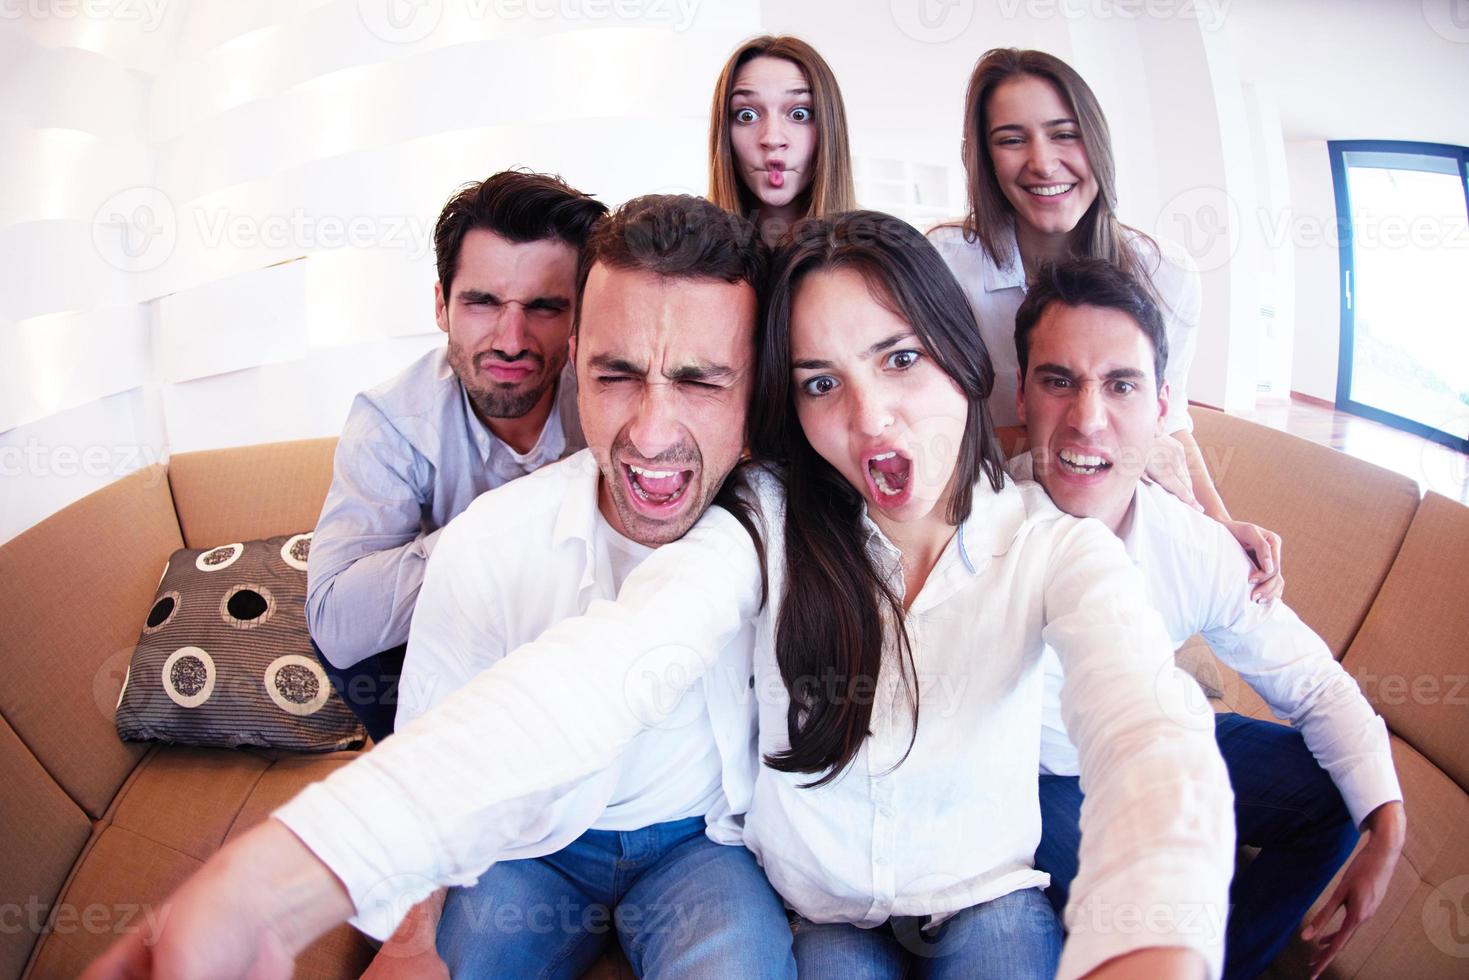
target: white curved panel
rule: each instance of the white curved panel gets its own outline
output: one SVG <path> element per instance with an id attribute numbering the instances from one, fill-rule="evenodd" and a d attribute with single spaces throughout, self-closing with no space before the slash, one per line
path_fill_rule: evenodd
<path id="1" fill-rule="evenodd" d="M 108 305 L 121 305 L 132 300 L 129 280 L 122 270 L 106 263 L 92 242 L 92 224 L 78 220 L 28 222 L 0 229 L 0 319 L 21 320 L 57 313 L 82 311 Z"/>
<path id="2" fill-rule="evenodd" d="M 31 43 L 19 43 L 0 62 L 0 94 L 0 117 L 35 128 L 60 128 L 78 130 L 106 137 L 133 139 L 141 133 L 145 117 L 146 80 L 103 55 L 72 48 L 51 49 Z"/>
<path id="3" fill-rule="evenodd" d="M 306 291 L 306 265 L 304 261 L 247 273 L 162 298 L 158 303 L 158 328 L 156 338 L 157 375 L 162 382 L 177 382 L 300 358 L 307 352 Z"/>
<path id="4" fill-rule="evenodd" d="M 404 252 L 345 249 L 312 256 L 307 262 L 306 313 L 310 346 L 316 350 L 397 336 L 438 335 L 434 314 L 436 270 L 431 252 L 417 256 Z"/>
<path id="5" fill-rule="evenodd" d="M 149 436 L 148 399 L 143 389 L 132 389 L 0 434 L 0 543 L 73 502 L 127 474 L 165 458 L 164 446 Z"/>
<path id="6" fill-rule="evenodd" d="M 709 92 L 729 44 L 722 38 L 683 43 L 672 56 L 664 48 L 667 39 L 651 31 L 619 31 L 616 45 L 607 44 L 607 31 L 556 35 L 525 44 L 498 42 L 462 46 L 412 60 L 369 66 L 326 76 L 279 96 L 243 105 L 160 147 L 159 184 L 185 199 L 331 156 L 466 128 L 562 125 L 579 128 L 588 119 L 643 117 L 676 120 L 707 118 Z M 567 67 L 527 89 L 524 79 L 542 74 L 549 63 Z M 445 92 L 484 93 L 474 98 L 446 99 Z M 656 144 L 642 147 L 644 153 L 658 151 Z M 704 84 L 689 84 L 692 78 L 708 79 Z"/>
<path id="7" fill-rule="evenodd" d="M 389 378 L 426 351 L 444 343 L 442 335 L 395 339 L 313 353 L 306 359 L 256 368 L 160 388 L 169 428 L 169 442 L 173 452 L 339 435 L 354 395 Z"/>
<path id="8" fill-rule="evenodd" d="M 26 424 L 146 383 L 149 375 L 149 339 L 145 307 L 132 305 L 98 309 L 83 313 L 40 317 L 14 323 L 0 323 L 0 431 Z"/>
<path id="9" fill-rule="evenodd" d="M 233 34 L 227 42 L 206 51 L 190 41 L 179 48 L 186 58 L 162 74 L 155 96 L 156 133 L 165 140 L 247 101 L 272 97 L 316 78 L 352 68 L 408 60 L 423 64 L 448 55 L 457 47 L 496 42 L 532 48 L 556 35 L 582 34 L 603 38 L 593 44 L 612 53 L 627 50 L 627 42 L 616 36 L 628 30 L 660 37 L 658 56 L 651 61 L 630 54 L 603 82 L 679 58 L 682 49 L 712 41 L 721 48 L 715 68 L 737 41 L 759 30 L 759 9 L 753 0 L 713 3 L 702 0 L 623 0 L 601 4 L 596 0 L 336 0 L 246 33 Z M 512 91 L 518 98 L 578 66 L 574 60 L 544 60 L 519 77 Z M 192 36 L 193 20 L 237 17 L 232 13 L 218 13 L 212 6 L 197 8 L 186 36 Z M 452 98 L 453 89 L 440 89 L 433 98 L 435 104 L 450 102 L 466 109 L 471 100 Z"/>
<path id="10" fill-rule="evenodd" d="M 705 182 L 704 121 L 654 118 L 580 120 L 573 126 L 558 124 L 532 128 L 498 127 L 446 134 L 319 161 L 277 176 L 223 189 L 191 201 L 175 203 L 160 192 L 153 211 L 170 217 L 166 227 L 176 232 L 176 244 L 169 255 L 135 277 L 137 295 L 151 298 L 303 256 L 349 248 L 401 253 L 420 260 L 431 254 L 432 227 L 444 202 L 459 185 L 513 165 L 559 173 L 571 183 L 614 204 L 630 196 L 655 190 L 701 191 Z"/>
<path id="11" fill-rule="evenodd" d="M 155 155 L 153 149 L 136 140 L 102 139 L 88 132 L 61 128 L 33 129 L 15 122 L 0 121 L 0 145 L 6 148 L 0 156 L 0 226 L 36 221 L 67 219 L 90 222 L 104 202 L 120 188 L 152 182 Z"/>
<path id="12" fill-rule="evenodd" d="M 153 74 L 170 58 L 175 33 L 186 14 L 188 4 L 180 0 L 7 0 L 0 25 L 39 46 L 56 50 L 75 49 L 94 53 L 131 70 Z"/>

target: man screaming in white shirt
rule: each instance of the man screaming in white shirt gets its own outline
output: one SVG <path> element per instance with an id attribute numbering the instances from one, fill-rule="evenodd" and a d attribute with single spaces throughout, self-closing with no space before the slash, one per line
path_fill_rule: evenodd
<path id="1" fill-rule="evenodd" d="M 1319 942 L 1312 971 L 1319 971 L 1379 904 L 1402 847 L 1406 823 L 1385 726 L 1319 637 L 1280 601 L 1261 605 L 1250 601 L 1249 561 L 1227 530 L 1155 485 L 1139 481 L 1169 402 L 1166 335 L 1155 302 L 1135 281 L 1104 261 L 1078 260 L 1045 268 L 1016 314 L 1015 334 L 1020 377 L 1017 399 L 1031 452 L 1012 461 L 1012 475 L 1039 481 L 1062 511 L 1101 520 L 1118 535 L 1141 572 L 1176 646 L 1199 632 L 1223 661 L 1235 669 L 1292 728 L 1225 712 L 1216 716 L 1216 737 L 1235 791 L 1237 840 L 1261 849 L 1257 858 L 1233 881 L 1224 977 L 1255 977 L 1274 959 L 1323 887 L 1352 852 L 1359 826 L 1369 838 L 1327 903 L 1305 932 Z M 1035 865 L 1052 876 L 1051 899 L 1061 909 L 1076 868 L 1081 800 L 1076 756 L 1059 713 L 1060 661 L 1049 652 L 1041 785 L 1043 834 Z M 1346 909 L 1342 928 L 1322 938 L 1324 927 L 1339 907 Z"/>
<path id="2" fill-rule="evenodd" d="M 582 258 L 571 350 L 587 449 L 480 497 L 441 533 L 417 601 L 400 688 L 397 727 L 403 728 L 512 651 L 600 599 L 615 599 L 624 578 L 657 546 L 681 538 L 716 499 L 735 511 L 737 477 L 725 481 L 743 455 L 765 258 L 749 224 L 696 197 L 650 196 L 632 201 L 594 228 Z M 794 977 L 786 912 L 742 841 L 741 822 L 755 778 L 754 717 L 749 707 L 752 633 L 747 627 L 659 725 L 638 735 L 614 765 L 578 785 L 548 813 L 544 837 L 512 849 L 473 886 L 449 890 L 437 931 L 437 949 L 454 976 L 581 976 L 615 935 L 639 976 Z M 418 912 L 419 928 L 434 918 L 428 902 Z"/>

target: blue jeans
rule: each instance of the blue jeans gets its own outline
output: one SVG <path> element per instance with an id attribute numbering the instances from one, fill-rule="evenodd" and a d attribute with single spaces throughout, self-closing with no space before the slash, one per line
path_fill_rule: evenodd
<path id="1" fill-rule="evenodd" d="M 401 645 L 367 657 L 350 667 L 338 668 L 331 664 L 313 640 L 312 649 L 337 693 L 361 722 L 374 743 L 380 743 L 393 732 L 398 701 L 398 688 L 407 645 Z"/>
<path id="2" fill-rule="evenodd" d="M 1237 842 L 1260 848 L 1260 853 L 1233 881 L 1229 897 L 1233 908 L 1226 933 L 1225 980 L 1242 980 L 1258 976 L 1284 948 L 1316 897 L 1350 855 L 1359 836 L 1336 786 L 1314 758 L 1297 729 L 1224 712 L 1216 715 L 1216 738 L 1234 790 Z M 1036 867 L 1051 874 L 1052 884 L 1046 893 L 1058 910 L 1063 909 L 1077 868 L 1081 794 L 1076 777 L 1041 776 L 1040 787 L 1043 835 L 1035 857 Z"/>
<path id="3" fill-rule="evenodd" d="M 864 980 L 868 978 L 912 977 L 918 980 L 970 980 L 1021 980 L 1054 977 L 1059 961 L 1062 939 L 1058 917 L 1037 888 L 1027 888 L 961 911 L 931 930 L 923 927 L 924 917 L 894 917 L 883 925 L 868 930 L 847 924 L 816 924 L 798 916 L 794 928 L 794 951 L 800 980 Z"/>
<path id="4" fill-rule="evenodd" d="M 590 830 L 562 850 L 546 857 L 503 862 L 490 868 L 473 887 L 449 890 L 437 936 L 438 950 L 453 977 L 578 978 L 592 966 L 614 932 L 638 977 L 794 979 L 790 929 L 785 909 L 747 848 L 714 843 L 706 837 L 703 817 L 660 824 L 632 832 Z"/>

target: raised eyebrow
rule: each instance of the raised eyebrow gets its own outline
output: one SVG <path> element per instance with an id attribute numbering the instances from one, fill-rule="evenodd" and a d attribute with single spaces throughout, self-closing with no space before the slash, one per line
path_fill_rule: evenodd
<path id="1" fill-rule="evenodd" d="M 1142 370 L 1134 368 L 1119 368 L 1107 372 L 1104 376 L 1105 380 L 1129 380 L 1138 381 L 1143 380 L 1146 376 Z"/>
<path id="2" fill-rule="evenodd" d="M 911 331 L 905 331 L 880 340 L 864 351 L 858 356 L 864 359 L 887 350 L 901 343 L 906 340 L 915 339 L 915 334 Z M 834 365 L 830 361 L 819 359 L 805 359 L 792 362 L 792 369 L 813 370 L 831 369 Z"/>

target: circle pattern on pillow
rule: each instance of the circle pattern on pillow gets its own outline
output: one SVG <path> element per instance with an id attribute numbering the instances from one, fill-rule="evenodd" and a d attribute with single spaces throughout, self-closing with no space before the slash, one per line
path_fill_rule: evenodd
<path id="1" fill-rule="evenodd" d="M 288 539 L 281 549 L 280 554 L 282 559 L 287 565 L 300 571 L 307 571 L 307 565 L 312 538 L 314 532 L 295 535 Z"/>
<path id="2" fill-rule="evenodd" d="M 199 647 L 189 646 L 180 648 L 168 657 L 163 666 L 162 679 L 164 690 L 175 703 L 184 708 L 196 708 L 205 703 L 213 692 L 217 676 L 217 672 L 214 661 L 208 653 Z"/>
<path id="3" fill-rule="evenodd" d="M 291 714 L 301 716 L 315 714 L 327 701 L 332 693 L 332 686 L 318 662 L 299 655 L 287 655 L 274 660 L 266 670 L 264 680 L 267 693 L 277 706 Z"/>
<path id="4" fill-rule="evenodd" d="M 223 621 L 235 628 L 244 630 L 253 629 L 269 621 L 276 611 L 276 599 L 266 586 L 256 583 L 242 583 L 231 587 L 220 601 L 219 611 Z"/>
<path id="5" fill-rule="evenodd" d="M 150 610 L 143 629 L 144 634 L 154 633 L 164 628 L 171 622 L 181 606 L 182 602 L 180 594 L 175 590 L 170 590 L 159 595 Z"/>
<path id="6" fill-rule="evenodd" d="M 208 572 L 222 570 L 237 561 L 244 551 L 244 543 L 236 543 L 211 549 L 202 553 L 196 558 L 195 565 L 198 570 Z"/>

